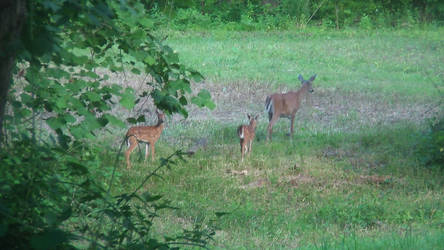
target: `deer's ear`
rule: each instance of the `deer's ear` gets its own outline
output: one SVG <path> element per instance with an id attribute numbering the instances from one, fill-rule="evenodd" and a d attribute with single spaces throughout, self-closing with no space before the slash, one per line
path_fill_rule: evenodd
<path id="1" fill-rule="evenodd" d="M 299 74 L 298 78 L 302 83 L 304 80 L 304 79 L 302 75 L 300 74 Z"/>
<path id="2" fill-rule="evenodd" d="M 248 119 L 251 120 L 251 118 L 250 114 L 247 114 Z"/>
<path id="3" fill-rule="evenodd" d="M 315 74 L 308 80 L 310 81 L 314 81 L 317 75 Z"/>
<path id="4" fill-rule="evenodd" d="M 259 116 L 260 115 L 256 115 L 254 119 L 257 120 Z"/>

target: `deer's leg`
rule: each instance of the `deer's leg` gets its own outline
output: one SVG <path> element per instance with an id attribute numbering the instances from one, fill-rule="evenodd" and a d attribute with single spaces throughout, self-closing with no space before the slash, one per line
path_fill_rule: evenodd
<path id="1" fill-rule="evenodd" d="M 139 152 L 139 160 L 143 159 L 142 158 L 142 155 L 140 146 L 140 142 L 137 147 Z"/>
<path id="2" fill-rule="evenodd" d="M 153 142 L 154 143 L 150 143 L 151 151 L 151 160 L 154 161 L 155 153 L 155 143 Z"/>
<path id="3" fill-rule="evenodd" d="M 128 142 L 129 148 L 126 150 L 125 155 L 127 165 L 127 169 L 130 169 L 131 167 L 130 159 L 130 155 L 135 148 L 138 144 L 138 143 L 137 139 L 133 136 L 128 138 Z"/>
<path id="4" fill-rule="evenodd" d="M 250 155 L 252 148 L 252 144 L 253 140 L 252 139 L 249 143 L 249 151 L 248 151 Z"/>
<path id="5" fill-rule="evenodd" d="M 245 146 L 244 145 L 244 141 L 242 138 L 240 141 L 241 153 L 241 158 L 243 162 L 244 154 Z"/>
<path id="6" fill-rule="evenodd" d="M 145 148 L 146 146 L 145 153 L 145 161 L 144 159 L 145 163 L 147 159 L 149 154 L 149 150 L 148 152 L 150 144 L 149 143 L 145 143 Z"/>
<path id="7" fill-rule="evenodd" d="M 293 136 L 294 124 L 295 114 L 293 114 L 290 119 L 291 120 L 290 129 L 290 134 L 291 138 Z"/>
<path id="8" fill-rule="evenodd" d="M 275 113 L 271 119 L 267 128 L 268 133 L 267 136 L 267 141 L 272 141 L 272 128 L 275 123 L 279 118 L 279 115 Z"/>

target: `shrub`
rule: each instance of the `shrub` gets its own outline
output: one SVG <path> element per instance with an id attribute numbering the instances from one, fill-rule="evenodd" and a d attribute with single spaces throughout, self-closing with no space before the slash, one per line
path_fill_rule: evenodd
<path id="1" fill-rule="evenodd" d="M 429 128 L 425 135 L 425 144 L 424 142 L 425 148 L 421 153 L 423 154 L 421 158 L 425 161 L 426 164 L 431 165 L 439 166 L 440 170 L 444 170 L 444 115 L 439 118 L 432 119 L 429 123 Z"/>
<path id="2" fill-rule="evenodd" d="M 359 27 L 365 30 L 369 30 L 373 28 L 373 23 L 369 16 L 367 15 L 363 15 L 361 18 Z"/>
<path id="3" fill-rule="evenodd" d="M 203 228 L 198 223 L 192 228 L 172 237 L 164 236 L 153 236 L 152 229 L 155 224 L 153 219 L 159 217 L 158 211 L 171 208 L 168 202 L 159 195 L 147 192 L 141 193 L 140 189 L 160 168 L 171 166 L 179 162 L 174 158 L 182 156 L 178 152 L 163 160 L 160 166 L 150 174 L 147 175 L 137 190 L 112 196 L 107 187 L 99 181 L 102 177 L 91 174 L 90 168 L 103 168 L 103 163 L 93 150 L 84 145 L 67 151 L 58 147 L 38 146 L 30 139 L 15 142 L 14 146 L 0 151 L 0 215 L 0 249 L 62 249 L 80 247 L 90 248 L 125 249 L 133 248 L 166 249 L 179 244 L 184 244 L 204 247 L 215 233 L 211 228 Z"/>
<path id="4" fill-rule="evenodd" d="M 174 19 L 174 25 L 180 29 L 182 30 L 188 28 L 194 28 L 199 27 L 203 28 L 205 27 L 209 27 L 212 22 L 210 17 L 201 13 L 197 10 L 193 8 L 188 8 L 190 9 L 180 9 L 178 10 Z"/>

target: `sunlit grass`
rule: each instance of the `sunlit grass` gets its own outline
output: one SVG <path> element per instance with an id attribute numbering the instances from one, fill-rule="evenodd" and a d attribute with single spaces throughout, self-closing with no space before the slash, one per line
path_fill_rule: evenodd
<path id="1" fill-rule="evenodd" d="M 404 126 L 379 128 L 353 133 L 312 134 L 308 131 L 297 133 L 292 140 L 277 130 L 274 142 L 267 144 L 261 139 L 254 142 L 252 154 L 241 163 L 238 141 L 235 132 L 235 126 L 208 122 L 203 127 L 196 122 L 170 129 L 158 143 L 157 152 L 158 158 L 168 156 L 176 149 L 174 141 L 188 131 L 190 135 L 199 135 L 208 138 L 209 144 L 199 149 L 193 156 L 169 170 L 165 169 L 160 172 L 161 179 L 154 177 L 143 190 L 163 194 L 178 210 L 165 213 L 165 218 L 159 220 L 160 225 L 159 232 L 173 232 L 179 229 L 178 224 L 190 227 L 197 222 L 210 223 L 215 217 L 214 212 L 230 212 L 216 222 L 218 228 L 214 243 L 217 248 L 286 248 L 305 247 L 309 248 L 323 246 L 346 248 L 355 240 L 360 248 L 372 249 L 370 243 L 395 249 L 404 244 L 413 247 L 423 243 L 423 236 L 442 228 L 444 209 L 443 178 L 439 171 L 425 168 L 419 163 L 420 157 L 414 147 L 422 137 L 416 126 Z M 142 181 L 144 176 L 154 169 L 160 160 L 144 162 L 138 160 L 139 156 L 132 156 L 135 163 L 131 171 L 122 170 L 120 181 L 125 189 L 132 189 Z M 194 143 L 190 140 L 184 139 L 185 150 Z M 442 239 L 433 234 L 431 238 L 442 243 Z M 411 230 L 411 236 L 405 237 L 406 230 Z M 437 242 L 429 244 L 431 250 Z M 205 131 L 214 131 L 210 135 Z"/>
<path id="2" fill-rule="evenodd" d="M 398 31 L 386 30 L 369 32 L 354 30 L 338 32 L 328 32 L 311 29 L 296 31 L 270 32 L 232 32 L 220 31 L 197 33 L 173 33 L 167 38 L 167 43 L 179 53 L 182 61 L 188 65 L 200 70 L 210 81 L 223 82 L 237 80 L 245 80 L 276 84 L 298 85 L 298 74 L 309 75 L 317 73 L 316 85 L 324 87 L 333 87 L 358 91 L 382 92 L 389 95 L 405 95 L 418 97 L 431 96 L 436 96 L 435 84 L 442 86 L 442 82 L 440 76 L 444 59 L 444 41 L 439 38 L 444 32 L 441 28 L 430 30 L 402 30 Z"/>

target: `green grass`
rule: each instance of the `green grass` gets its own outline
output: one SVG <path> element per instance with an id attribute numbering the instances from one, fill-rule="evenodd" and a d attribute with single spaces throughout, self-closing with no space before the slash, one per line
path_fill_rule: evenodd
<path id="1" fill-rule="evenodd" d="M 252 155 L 242 163 L 240 159 L 239 146 L 234 133 L 225 133 L 220 131 L 235 131 L 235 127 L 209 123 L 202 127 L 196 124 L 177 128 L 177 133 L 188 131 L 205 135 L 206 131 L 218 131 L 209 136 L 211 143 L 186 161 L 170 170 L 161 171 L 162 179 L 156 177 L 144 189 L 148 191 L 162 194 L 181 210 L 164 213 L 165 218 L 159 220 L 159 232 L 175 232 L 180 224 L 189 227 L 197 222 L 210 223 L 216 212 L 230 212 L 215 223 L 218 228 L 214 244 L 215 248 L 234 248 L 238 249 L 263 248 L 348 248 L 356 245 L 359 249 L 377 249 L 376 246 L 392 249 L 414 249 L 419 245 L 431 250 L 444 242 L 438 231 L 443 233 L 444 219 L 444 200 L 442 171 L 426 168 L 417 162 L 422 158 L 414 148 L 422 135 L 411 126 L 371 129 L 365 132 L 350 134 L 298 134 L 291 141 L 278 131 L 275 141 L 268 145 L 261 141 L 254 141 Z M 122 173 L 121 180 L 124 189 L 133 189 L 156 164 L 140 164 L 135 164 L 133 171 Z M 170 132 L 159 141 L 158 155 L 165 156 L 173 152 L 174 147 L 166 145 L 166 141 L 173 140 L 176 134 Z M 246 169 L 247 175 L 235 174 Z"/>
<path id="2" fill-rule="evenodd" d="M 195 120 L 185 121 L 169 118 L 164 132 L 156 148 L 156 156 L 165 157 L 178 149 L 186 149 L 202 137 L 209 142 L 193 156 L 169 170 L 163 169 L 160 178 L 154 178 L 144 187 L 145 191 L 162 194 L 180 209 L 162 213 L 162 217 L 156 221 L 156 234 L 174 233 L 182 226 L 190 228 L 197 223 L 217 226 L 213 249 L 419 249 L 440 249 L 444 244 L 444 174 L 439 167 L 427 166 L 424 153 L 427 140 L 424 135 L 427 128 L 425 110 L 440 97 L 436 85 L 442 89 L 442 64 L 444 57 L 443 28 L 426 30 L 383 30 L 370 33 L 353 30 L 338 32 L 322 32 L 315 30 L 272 32 L 230 33 L 217 31 L 204 33 L 171 33 L 167 41 L 181 56 L 181 60 L 205 74 L 207 86 L 213 91 L 218 107 L 214 113 L 194 111 L 189 114 Z M 298 112 L 293 138 L 285 136 L 290 123 L 283 118 L 274 126 L 273 142 L 265 144 L 266 117 L 261 113 L 252 154 L 241 163 L 239 142 L 235 132 L 238 125 L 245 122 L 246 112 L 258 112 L 263 109 L 263 96 L 249 99 L 250 93 L 271 92 L 282 86 L 296 86 L 298 73 L 308 76 L 316 72 L 319 78 L 315 82 L 314 107 Z M 158 160 L 154 163 L 135 162 L 131 171 L 119 170 L 117 190 L 133 190 L 157 164 Z M 215 212 L 229 212 L 214 223 Z"/>
<path id="3" fill-rule="evenodd" d="M 439 84 L 442 88 L 442 63 L 444 59 L 444 42 L 441 37 L 444 32 L 442 28 L 427 30 L 385 30 L 368 32 L 355 30 L 321 32 L 315 29 L 310 29 L 299 31 L 265 32 L 232 32 L 220 31 L 196 33 L 172 33 L 168 38 L 167 43 L 179 53 L 183 62 L 199 70 L 212 81 L 221 82 L 241 80 L 246 81 L 255 81 L 265 83 L 298 85 L 297 77 L 300 73 L 306 76 L 317 73 L 319 77 L 316 84 L 325 88 L 334 87 L 362 91 L 382 92 L 386 94 L 397 94 L 424 97 L 436 96 L 436 89 L 433 84 Z"/>

